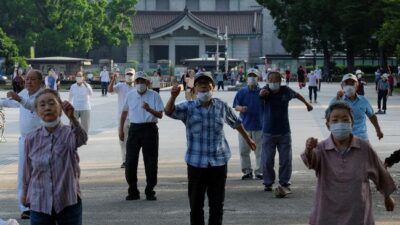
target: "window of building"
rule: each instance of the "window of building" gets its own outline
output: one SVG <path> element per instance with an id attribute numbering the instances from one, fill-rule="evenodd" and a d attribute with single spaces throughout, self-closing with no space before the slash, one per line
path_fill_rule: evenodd
<path id="1" fill-rule="evenodd" d="M 186 0 L 186 4 L 187 8 L 191 11 L 199 11 L 199 0 Z"/>
<path id="2" fill-rule="evenodd" d="M 169 0 L 156 0 L 156 10 L 169 10 L 170 8 L 170 4 Z"/>
<path id="3" fill-rule="evenodd" d="M 176 45 L 175 48 L 176 61 L 175 62 L 176 65 L 181 65 L 183 60 L 185 59 L 198 58 L 199 56 L 199 46 L 196 45 L 190 46 Z"/>
<path id="4" fill-rule="evenodd" d="M 229 0 L 218 0 L 214 1 L 216 2 L 216 10 L 219 11 L 229 11 L 229 2 L 230 4 Z"/>
<path id="5" fill-rule="evenodd" d="M 150 48 L 150 63 L 157 63 L 158 60 L 168 60 L 169 58 L 169 46 L 167 45 L 151 45 Z"/>

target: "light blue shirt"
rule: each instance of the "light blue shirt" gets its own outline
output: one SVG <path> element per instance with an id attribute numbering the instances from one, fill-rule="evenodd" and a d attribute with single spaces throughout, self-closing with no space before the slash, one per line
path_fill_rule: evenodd
<path id="1" fill-rule="evenodd" d="M 368 140 L 367 128 L 366 123 L 366 116 L 370 117 L 374 116 L 374 112 L 372 107 L 369 102 L 364 96 L 358 95 L 357 95 L 355 100 L 354 101 L 350 100 L 347 96 L 344 95 L 340 101 L 343 101 L 347 103 L 351 108 L 352 109 L 354 118 L 354 122 L 352 132 L 353 135 L 365 140 Z M 330 105 L 337 101 L 336 98 L 333 98 L 330 103 Z"/>

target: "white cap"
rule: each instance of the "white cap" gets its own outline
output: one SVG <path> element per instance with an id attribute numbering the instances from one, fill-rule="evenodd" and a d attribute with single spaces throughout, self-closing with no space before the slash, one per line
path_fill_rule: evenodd
<path id="1" fill-rule="evenodd" d="M 133 75 L 135 75 L 135 69 L 131 68 L 126 68 L 125 70 L 125 74 L 130 73 Z"/>
<path id="2" fill-rule="evenodd" d="M 385 73 L 380 77 L 387 79 L 389 75 L 386 73 Z"/>
<path id="3" fill-rule="evenodd" d="M 345 74 L 342 79 L 342 83 L 343 82 L 347 80 L 353 80 L 358 82 L 358 80 L 356 76 L 354 74 L 348 73 L 349 74 Z"/>
<path id="4" fill-rule="evenodd" d="M 260 73 L 258 69 L 254 68 L 250 68 L 249 70 L 248 68 L 247 74 L 255 74 L 256 76 L 260 76 Z"/>
<path id="5" fill-rule="evenodd" d="M 356 75 L 361 74 L 365 74 L 359 69 L 358 68 L 355 72 Z"/>

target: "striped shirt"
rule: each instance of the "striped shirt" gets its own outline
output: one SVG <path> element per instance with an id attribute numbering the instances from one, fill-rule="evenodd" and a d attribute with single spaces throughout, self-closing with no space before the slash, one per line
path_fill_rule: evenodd
<path id="1" fill-rule="evenodd" d="M 79 180 L 80 174 L 79 159 L 77 148 L 85 144 L 88 138 L 86 133 L 81 126 L 75 127 L 67 126 L 60 123 L 53 133 L 49 133 L 46 128 L 41 127 L 29 133 L 26 138 L 25 145 L 25 157 L 23 177 L 23 193 L 26 197 L 31 210 L 51 215 L 53 208 L 57 214 L 67 207 L 76 204 L 78 198 L 81 194 L 80 191 Z"/>
<path id="2" fill-rule="evenodd" d="M 191 101 L 186 101 L 176 105 L 172 114 L 167 115 L 174 119 L 182 120 L 186 127 L 187 149 L 185 157 L 186 163 L 194 167 L 207 168 L 209 165 L 214 166 L 220 166 L 225 165 L 231 156 L 230 149 L 224 134 L 223 126 L 224 122 L 233 128 L 237 128 L 241 125 L 241 121 L 230 107 L 224 102 L 216 98 L 212 98 L 210 106 L 206 107 L 202 106 L 199 100 Z"/>

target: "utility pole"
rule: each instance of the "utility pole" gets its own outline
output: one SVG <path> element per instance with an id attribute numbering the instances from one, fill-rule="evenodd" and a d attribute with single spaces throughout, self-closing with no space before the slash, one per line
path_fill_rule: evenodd
<path id="1" fill-rule="evenodd" d="M 228 75 L 228 70 L 229 66 L 228 61 L 228 29 L 226 25 L 225 28 L 225 33 L 224 37 L 225 41 L 225 74 Z"/>
<path id="2" fill-rule="evenodd" d="M 220 70 L 219 69 L 219 37 L 220 39 L 219 31 L 219 27 L 217 27 L 217 39 L 216 52 L 215 56 L 216 64 L 216 71 Z"/>

